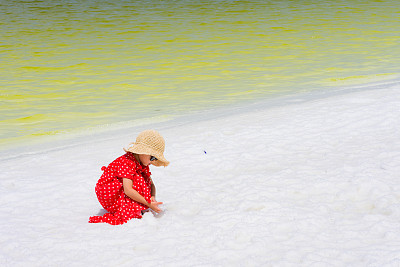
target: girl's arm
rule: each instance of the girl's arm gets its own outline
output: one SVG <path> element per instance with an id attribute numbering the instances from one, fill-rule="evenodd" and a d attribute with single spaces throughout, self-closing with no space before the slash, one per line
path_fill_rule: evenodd
<path id="1" fill-rule="evenodd" d="M 151 180 L 151 200 L 152 202 L 156 202 L 156 189 L 154 184 Z"/>
<path id="2" fill-rule="evenodd" d="M 148 203 L 145 198 L 141 195 L 135 190 L 133 188 L 133 181 L 129 179 L 125 178 L 123 178 L 123 183 L 124 193 L 133 200 L 138 202 L 149 207 L 151 209 L 158 213 L 158 212 L 162 211 L 158 208 L 158 205 L 162 204 L 162 202 L 154 202 Z"/>

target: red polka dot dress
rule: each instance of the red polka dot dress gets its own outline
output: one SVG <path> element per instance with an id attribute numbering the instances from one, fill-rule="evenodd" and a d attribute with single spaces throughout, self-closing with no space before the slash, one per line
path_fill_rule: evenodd
<path id="1" fill-rule="evenodd" d="M 148 166 L 145 167 L 138 162 L 132 153 L 129 152 L 115 160 L 106 167 L 102 167 L 103 173 L 96 185 L 95 190 L 99 202 L 108 213 L 101 216 L 93 216 L 89 218 L 89 223 L 108 223 L 114 225 L 122 224 L 133 218 L 141 218 L 142 216 L 141 211 L 147 209 L 148 207 L 140 203 L 133 200 L 124 193 L 123 186 L 123 178 L 127 178 L 133 180 L 133 188 L 149 202 L 151 202 L 151 174 Z"/>

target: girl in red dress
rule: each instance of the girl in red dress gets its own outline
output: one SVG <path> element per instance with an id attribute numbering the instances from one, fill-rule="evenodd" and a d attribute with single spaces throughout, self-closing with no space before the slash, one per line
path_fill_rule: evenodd
<path id="1" fill-rule="evenodd" d="M 126 153 L 115 160 L 106 167 L 102 167 L 103 173 L 96 185 L 95 190 L 99 202 L 108 213 L 101 216 L 93 216 L 89 218 L 89 223 L 108 223 L 114 225 L 122 224 L 133 218 L 141 218 L 144 211 L 150 209 L 158 213 L 162 210 L 157 206 L 163 202 L 157 202 L 155 198 L 156 190 L 151 178 L 151 174 L 149 170 L 149 165 L 162 166 L 168 166 L 169 163 L 163 155 L 165 147 L 165 142 L 162 136 L 156 130 L 146 130 L 139 134 L 135 142 L 130 144 L 129 149 L 124 149 Z"/>

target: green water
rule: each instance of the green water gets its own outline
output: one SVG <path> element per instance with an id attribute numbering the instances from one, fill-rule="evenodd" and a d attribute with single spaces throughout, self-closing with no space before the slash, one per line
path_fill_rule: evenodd
<path id="1" fill-rule="evenodd" d="M 400 74 L 400 6 L 397 1 L 191 1 L 184 0 L 168 1 L 126 1 L 120 0 L 98 1 L 10 1 L 0 0 L 0 63 L 0 145 L 8 144 L 75 130 L 127 121 L 132 122 L 149 118 L 166 118 L 189 111 L 206 109 L 285 94 L 392 79 Z"/>

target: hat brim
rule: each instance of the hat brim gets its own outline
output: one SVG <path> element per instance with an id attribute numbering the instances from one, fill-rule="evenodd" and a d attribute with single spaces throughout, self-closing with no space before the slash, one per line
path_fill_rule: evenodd
<path id="1" fill-rule="evenodd" d="M 165 167 L 169 165 L 169 161 L 165 159 L 164 155 L 158 151 L 157 151 L 150 147 L 143 144 L 139 144 L 133 143 L 134 144 L 130 147 L 126 149 L 124 147 L 124 151 L 127 152 L 129 152 L 137 154 L 141 154 L 153 156 L 157 158 L 157 160 L 153 161 L 152 160 L 152 164 L 159 167 L 159 166 L 163 166 Z"/>

